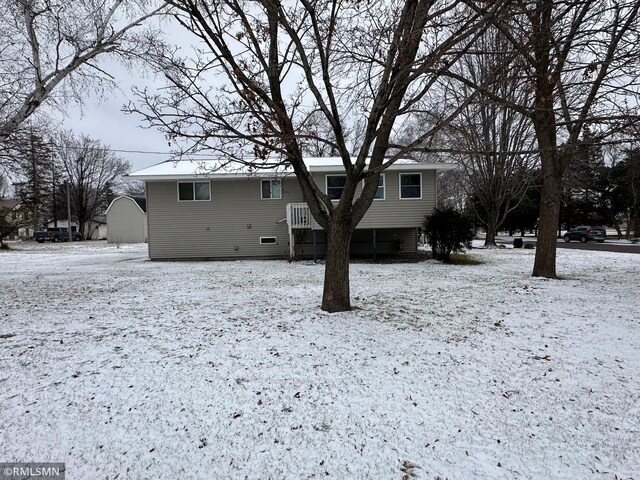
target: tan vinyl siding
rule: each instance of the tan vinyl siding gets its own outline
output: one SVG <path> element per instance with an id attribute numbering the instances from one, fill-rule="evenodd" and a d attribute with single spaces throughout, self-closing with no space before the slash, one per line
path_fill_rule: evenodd
<path id="1" fill-rule="evenodd" d="M 147 181 L 147 213 L 150 259 L 209 258 L 289 257 L 289 239 L 286 221 L 286 204 L 303 202 L 302 194 L 296 179 L 292 177 L 282 180 L 282 199 L 261 199 L 261 177 L 233 179 L 211 179 L 211 201 L 177 201 L 178 189 L 176 181 Z M 371 234 L 371 229 L 379 230 L 379 253 L 393 253 L 393 242 L 398 239 L 403 240 L 403 253 L 415 252 L 415 229 L 421 226 L 425 215 L 432 211 L 436 204 L 435 171 L 422 171 L 422 199 L 399 199 L 399 173 L 386 171 L 385 176 L 385 200 L 374 200 L 369 211 L 357 227 L 368 238 Z M 314 179 L 324 191 L 325 185 L 325 174 L 314 173 Z M 277 244 L 260 244 L 260 237 L 277 237 Z M 310 253 L 311 231 L 307 231 L 305 241 L 305 254 Z M 361 246 L 367 244 L 368 240 L 358 240 L 353 246 L 355 254 Z M 321 228 L 313 221 L 314 229 Z"/>
<path id="2" fill-rule="evenodd" d="M 147 241 L 147 237 L 145 213 L 141 211 L 137 204 L 132 198 L 122 197 L 114 200 L 107 213 L 107 237 L 108 243 L 142 243 Z"/>
<path id="3" fill-rule="evenodd" d="M 302 194 L 295 178 L 283 179 L 282 199 L 261 200 L 260 177 L 253 178 L 211 181 L 211 201 L 177 202 L 177 181 L 159 182 L 147 182 L 148 203 L 149 253 L 151 259 L 198 258 L 287 257 L 289 253 L 287 224 L 285 220 L 287 203 L 302 202 Z M 260 237 L 277 237 L 277 244 L 260 244 Z"/>
<path id="4" fill-rule="evenodd" d="M 395 171 L 385 171 L 385 199 L 375 200 L 356 229 L 389 228 L 400 228 L 421 227 L 426 215 L 432 212 L 436 205 L 436 171 L 423 171 L 419 172 L 405 171 L 401 173 L 422 173 L 422 199 L 400 199 L 399 172 Z M 313 178 L 325 192 L 325 174 L 316 173 Z M 313 222 L 313 229 L 321 229 L 317 223 Z"/>

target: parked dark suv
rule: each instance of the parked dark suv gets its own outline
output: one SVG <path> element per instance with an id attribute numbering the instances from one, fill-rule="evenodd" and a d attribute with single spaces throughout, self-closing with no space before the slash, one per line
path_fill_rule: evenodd
<path id="1" fill-rule="evenodd" d="M 590 241 L 597 241 L 601 243 L 605 241 L 606 237 L 606 230 L 602 227 L 580 226 L 568 232 L 564 236 L 564 241 L 569 242 L 572 240 L 578 240 L 583 243 Z"/>

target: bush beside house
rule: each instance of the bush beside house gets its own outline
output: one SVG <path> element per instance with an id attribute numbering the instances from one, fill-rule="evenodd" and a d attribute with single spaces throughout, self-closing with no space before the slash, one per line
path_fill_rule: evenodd
<path id="1" fill-rule="evenodd" d="M 433 258 L 439 260 L 446 262 L 450 262 L 452 252 L 458 252 L 470 247 L 472 241 L 475 236 L 475 232 L 473 226 L 473 222 L 466 216 L 451 208 L 436 208 L 433 213 L 425 218 L 424 227 L 428 245 L 431 247 Z"/>

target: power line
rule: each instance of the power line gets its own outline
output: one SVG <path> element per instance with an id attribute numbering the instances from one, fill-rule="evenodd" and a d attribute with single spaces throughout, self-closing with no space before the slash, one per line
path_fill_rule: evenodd
<path id="1" fill-rule="evenodd" d="M 106 147 L 69 146 L 64 146 L 64 147 L 53 142 L 48 142 L 47 145 L 50 145 L 60 149 L 65 148 L 65 149 L 86 150 L 102 151 L 106 152 L 117 153 L 143 154 L 162 155 L 169 157 L 180 156 L 180 152 L 170 152 L 138 150 L 131 150 Z M 184 156 L 195 157 L 206 157 L 206 159 L 216 159 L 216 158 L 204 153 L 188 153 Z"/>
<path id="2" fill-rule="evenodd" d="M 78 150 L 88 150 L 115 153 L 137 154 L 150 155 L 161 155 L 167 157 L 167 162 L 177 158 L 193 158 L 199 160 L 221 160 L 220 156 L 216 157 L 206 153 L 185 153 L 166 151 L 138 150 L 134 150 L 105 147 L 101 147 L 62 145 L 50 141 L 48 142 L 42 142 L 41 145 L 48 145 L 54 147 L 59 150 L 65 149 Z M 415 152 L 421 153 L 444 154 L 503 154 L 535 154 L 540 152 L 540 149 L 531 149 L 519 151 L 495 152 L 497 151 L 481 151 L 451 148 L 439 148 L 419 147 L 412 150 Z M 623 138 L 606 141 L 585 142 L 578 146 L 608 146 L 630 144 L 637 142 L 636 138 Z M 555 148 L 558 150 L 562 149 L 565 145 L 559 145 Z M 395 144 L 390 146 L 398 148 Z M 3 156 L 1 150 L 0 156 Z"/>
<path id="3" fill-rule="evenodd" d="M 50 142 L 41 142 L 40 145 L 53 147 L 59 150 L 65 149 L 76 150 L 86 150 L 107 152 L 114 153 L 142 154 L 149 155 L 162 155 L 168 157 L 179 157 L 183 156 L 188 157 L 203 157 L 200 159 L 208 159 L 215 160 L 219 159 L 209 154 L 203 153 L 183 153 L 172 151 L 134 150 L 115 148 L 100 146 L 101 147 L 93 146 L 83 146 L 63 145 L 57 144 L 59 143 L 48 141 Z M 9 147 L 4 150 L 9 152 L 13 147 Z"/>

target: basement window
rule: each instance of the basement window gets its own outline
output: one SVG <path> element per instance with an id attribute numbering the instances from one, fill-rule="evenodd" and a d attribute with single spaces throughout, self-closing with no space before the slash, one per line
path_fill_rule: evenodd
<path id="1" fill-rule="evenodd" d="M 277 237 L 260 237 L 260 244 L 263 245 L 268 245 L 277 244 Z"/>

